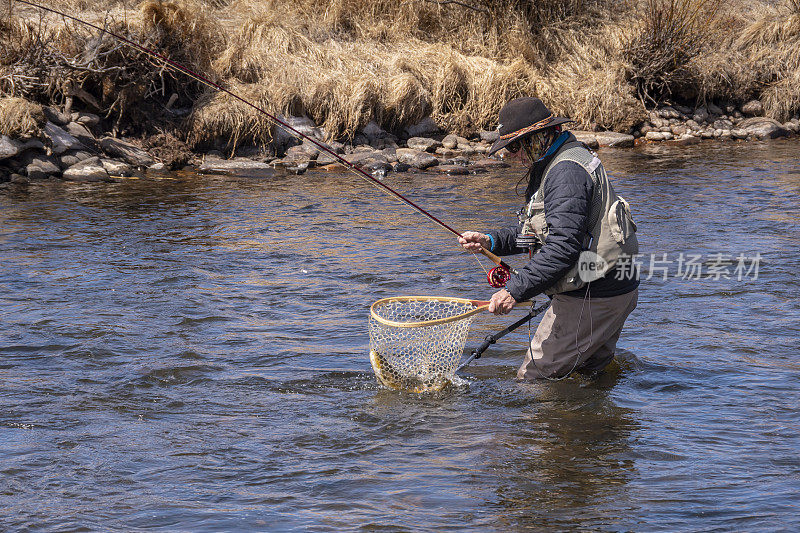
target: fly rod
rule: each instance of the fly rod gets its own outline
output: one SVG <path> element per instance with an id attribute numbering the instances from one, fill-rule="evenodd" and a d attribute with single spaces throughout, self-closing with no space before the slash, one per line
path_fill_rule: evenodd
<path id="1" fill-rule="evenodd" d="M 19 3 L 49 12 L 84 25 L 111 36 L 123 43 L 149 56 L 160 60 L 167 66 L 213 89 L 224 93 L 255 110 L 263 114 L 275 124 L 299 138 L 309 141 L 319 149 L 330 155 L 361 178 L 378 187 L 385 192 L 394 197 L 428 218 L 442 228 L 459 237 L 461 233 L 412 201 L 336 153 L 322 142 L 299 131 L 291 125 L 219 84 L 179 63 L 159 53 L 106 28 L 97 25 L 61 11 L 26 0 L 13 0 Z M 481 246 L 480 252 L 498 266 L 487 273 L 488 280 L 491 285 L 497 287 L 503 287 L 513 269 L 495 254 Z"/>

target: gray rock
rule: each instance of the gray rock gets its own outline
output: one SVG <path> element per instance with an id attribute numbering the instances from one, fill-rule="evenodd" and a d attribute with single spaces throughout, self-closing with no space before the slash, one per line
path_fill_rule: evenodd
<path id="1" fill-rule="evenodd" d="M 133 168 L 129 165 L 125 163 L 113 160 L 107 159 L 101 159 L 101 164 L 110 176 L 127 177 L 133 176 Z"/>
<path id="2" fill-rule="evenodd" d="M 668 119 L 675 119 L 680 118 L 680 113 L 676 109 L 671 106 L 666 106 L 658 110 L 658 115 L 663 118 Z"/>
<path id="3" fill-rule="evenodd" d="M 99 157 L 92 157 L 70 167 L 64 171 L 63 176 L 64 180 L 77 181 L 86 181 L 90 182 L 99 181 L 112 181 L 108 173 L 103 166 Z"/>
<path id="4" fill-rule="evenodd" d="M 461 151 L 454 149 L 448 149 L 443 147 L 437 149 L 435 153 L 440 156 L 446 158 L 450 158 L 455 157 L 461 155 Z"/>
<path id="5" fill-rule="evenodd" d="M 597 149 L 600 145 L 597 138 L 596 134 L 592 132 L 576 130 L 571 130 L 571 131 L 578 141 L 582 142 L 587 145 L 591 149 Z"/>
<path id="6" fill-rule="evenodd" d="M 720 135 L 720 139 L 726 140 L 730 140 L 732 137 L 732 133 L 730 129 L 723 129 Z"/>
<path id="7" fill-rule="evenodd" d="M 11 173 L 9 181 L 12 183 L 22 185 L 27 184 L 31 181 L 26 177 L 16 173 Z"/>
<path id="8" fill-rule="evenodd" d="M 739 124 L 739 128 L 760 139 L 773 139 L 790 135 L 790 131 L 777 121 L 773 119 L 764 117 L 755 117 L 742 120 Z"/>
<path id="9" fill-rule="evenodd" d="M 385 165 L 389 164 L 388 160 L 380 151 L 360 151 L 345 155 L 344 158 L 349 162 L 354 165 L 365 169 L 370 168 L 374 169 L 385 168 Z"/>
<path id="10" fill-rule="evenodd" d="M 714 137 L 714 131 L 716 131 L 712 128 L 706 128 L 700 132 L 700 137 L 704 139 L 709 139 Z"/>
<path id="11" fill-rule="evenodd" d="M 735 112 L 736 108 L 736 106 L 732 104 L 729 103 L 725 105 L 725 110 L 729 115 Z"/>
<path id="12" fill-rule="evenodd" d="M 800 129 L 800 123 L 793 121 L 789 121 L 784 124 L 784 127 L 794 133 L 797 133 Z"/>
<path id="13" fill-rule="evenodd" d="M 47 120 L 59 126 L 64 126 L 70 122 L 71 118 L 68 114 L 62 112 L 56 108 L 48 106 L 43 106 L 42 109 Z"/>
<path id="14" fill-rule="evenodd" d="M 758 100 L 751 100 L 742 106 L 741 111 L 743 115 L 751 117 L 762 116 L 764 112 L 762 103 Z"/>
<path id="15" fill-rule="evenodd" d="M 669 132 L 663 132 L 664 140 L 671 140 L 675 137 L 674 136 L 671 131 Z"/>
<path id="16" fill-rule="evenodd" d="M 96 141 L 93 135 L 82 125 L 75 122 L 70 122 L 66 127 L 66 131 L 71 135 L 76 138 L 85 146 L 91 146 L 96 145 Z"/>
<path id="17" fill-rule="evenodd" d="M 483 159 L 473 162 L 472 166 L 476 168 L 487 169 L 494 169 L 507 168 L 511 166 L 509 163 L 496 159 L 490 158 L 486 158 L 488 159 Z"/>
<path id="18" fill-rule="evenodd" d="M 96 115 L 89 113 L 79 112 L 81 113 L 73 113 L 73 121 L 84 126 L 88 128 L 93 128 L 99 125 L 100 117 Z"/>
<path id="19" fill-rule="evenodd" d="M 374 121 L 370 121 L 361 131 L 367 138 L 370 144 L 375 141 L 382 139 L 393 137 L 393 136 L 381 127 Z"/>
<path id="20" fill-rule="evenodd" d="M 427 117 L 417 124 L 407 127 L 404 131 L 405 138 L 418 137 L 439 133 L 440 129 L 432 118 Z"/>
<path id="21" fill-rule="evenodd" d="M 436 149 L 442 147 L 443 143 L 430 138 L 422 137 L 412 137 L 407 140 L 407 147 L 413 149 L 432 153 L 436 151 Z"/>
<path id="22" fill-rule="evenodd" d="M 665 134 L 664 132 L 656 131 L 650 131 L 645 134 L 645 139 L 648 141 L 661 141 L 665 140 Z"/>
<path id="23" fill-rule="evenodd" d="M 395 162 L 392 166 L 392 170 L 395 172 L 406 172 L 412 167 L 406 163 L 402 163 L 398 161 L 399 162 Z"/>
<path id="24" fill-rule="evenodd" d="M 707 107 L 708 112 L 713 115 L 723 115 L 724 111 L 713 103 L 708 103 L 706 107 Z"/>
<path id="25" fill-rule="evenodd" d="M 748 132 L 744 129 L 738 128 L 736 128 L 731 130 L 731 134 L 733 138 L 738 139 L 747 139 L 749 135 L 748 136 Z"/>
<path id="26" fill-rule="evenodd" d="M 23 152 L 28 150 L 45 151 L 45 145 L 38 139 L 30 139 L 22 143 L 21 149 Z"/>
<path id="27" fill-rule="evenodd" d="M 733 125 L 732 121 L 725 119 L 721 119 L 714 121 L 713 126 L 715 129 L 719 129 L 723 130 L 730 129 Z"/>
<path id="28" fill-rule="evenodd" d="M 32 180 L 37 180 L 46 179 L 52 176 L 61 176 L 61 169 L 59 165 L 59 161 L 54 157 L 41 154 L 32 153 L 24 158 L 24 163 L 28 178 Z"/>
<path id="29" fill-rule="evenodd" d="M 389 163 L 393 163 L 397 162 L 397 156 L 396 152 L 397 148 L 393 147 L 394 148 L 386 148 L 381 150 L 381 154 L 385 157 Z"/>
<path id="30" fill-rule="evenodd" d="M 457 136 L 453 134 L 448 134 L 442 141 L 442 147 L 445 149 L 451 150 L 455 149 L 458 145 L 459 141 Z"/>
<path id="31" fill-rule="evenodd" d="M 667 126 L 663 126 L 657 130 L 659 131 L 667 133 L 671 133 L 671 126 L 669 125 L 665 125 Z"/>
<path id="32" fill-rule="evenodd" d="M 684 134 L 688 132 L 688 127 L 684 124 L 679 124 L 671 127 L 671 133 L 677 137 L 679 137 Z"/>
<path id="33" fill-rule="evenodd" d="M 274 167 L 267 163 L 256 161 L 242 159 L 224 160 L 213 159 L 207 160 L 197 168 L 198 173 L 261 178 L 273 177 L 275 173 Z"/>
<path id="34" fill-rule="evenodd" d="M 700 142 L 699 138 L 693 135 L 685 133 L 676 138 L 674 142 L 680 145 L 689 145 L 696 144 Z"/>
<path id="35" fill-rule="evenodd" d="M 703 123 L 707 121 L 709 117 L 709 113 L 706 107 L 701 107 L 697 109 L 692 117 L 693 120 L 698 123 Z"/>
<path id="36" fill-rule="evenodd" d="M 6 159 L 14 157 L 19 154 L 22 150 L 22 144 L 17 141 L 10 138 L 8 136 L 2 135 L 0 138 L 0 161 Z"/>
<path id="37" fill-rule="evenodd" d="M 465 175 L 469 173 L 468 169 L 462 165 L 439 165 L 434 167 L 435 171 L 441 173 L 452 175 Z"/>
<path id="38" fill-rule="evenodd" d="M 110 137 L 104 137 L 99 142 L 100 146 L 105 153 L 113 158 L 117 158 L 122 160 L 129 164 L 136 166 L 147 167 L 155 163 L 155 160 L 146 152 L 140 148 L 128 142 Z"/>
<path id="39" fill-rule="evenodd" d="M 696 121 L 692 119 L 690 119 L 685 123 L 686 127 L 693 131 L 699 131 L 701 128 L 700 124 Z"/>
<path id="40" fill-rule="evenodd" d="M 313 120 L 305 116 L 300 117 L 289 117 L 285 119 L 285 122 L 293 128 L 303 134 L 321 141 L 325 139 L 325 134 L 324 130 L 316 125 Z"/>
<path id="41" fill-rule="evenodd" d="M 159 162 L 154 164 L 149 167 L 149 170 L 154 171 L 163 171 L 167 170 L 167 166 L 163 163 Z"/>
<path id="42" fill-rule="evenodd" d="M 657 116 L 656 117 L 652 117 L 650 118 L 650 122 L 654 128 L 660 128 L 668 124 L 668 122 L 661 118 Z"/>
<path id="43" fill-rule="evenodd" d="M 596 132 L 595 136 L 600 146 L 623 148 L 622 147 L 634 147 L 634 139 L 633 135 L 611 132 Z"/>
<path id="44" fill-rule="evenodd" d="M 284 160 L 290 160 L 299 162 L 304 161 L 312 161 L 316 160 L 320 152 L 319 148 L 311 143 L 302 143 L 304 144 L 294 146 L 287 149 Z"/>
<path id="45" fill-rule="evenodd" d="M 396 151 L 399 162 L 408 164 L 412 167 L 423 170 L 439 164 L 439 159 L 429 153 L 409 148 L 400 148 Z"/>
<path id="46" fill-rule="evenodd" d="M 482 141 L 490 143 L 496 142 L 499 138 L 499 130 L 486 131 L 488 130 L 480 130 L 479 134 Z"/>
<path id="47" fill-rule="evenodd" d="M 63 129 L 52 122 L 47 122 L 44 129 L 45 135 L 50 139 L 52 147 L 53 153 L 59 155 L 71 150 L 76 150 L 84 148 L 86 147 L 76 138 Z"/>

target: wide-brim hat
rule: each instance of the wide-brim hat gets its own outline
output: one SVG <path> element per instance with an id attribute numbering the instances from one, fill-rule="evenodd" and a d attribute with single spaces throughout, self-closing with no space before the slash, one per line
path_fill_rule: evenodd
<path id="1" fill-rule="evenodd" d="M 548 109 L 540 99 L 533 97 L 523 97 L 510 100 L 499 112 L 499 138 L 493 145 L 487 155 L 491 155 L 518 139 L 543 129 L 574 121 L 568 118 L 557 117 Z"/>

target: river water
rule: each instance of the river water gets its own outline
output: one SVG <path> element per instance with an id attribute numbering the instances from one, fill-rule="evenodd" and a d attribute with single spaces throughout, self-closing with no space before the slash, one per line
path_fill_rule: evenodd
<path id="1" fill-rule="evenodd" d="M 655 147 L 600 152 L 618 190 L 633 206 L 643 253 L 640 301 L 619 342 L 618 364 L 598 379 L 572 378 L 556 383 L 519 383 L 513 379 L 528 337 L 525 329 L 509 335 L 463 372 L 464 384 L 421 395 L 381 389 L 368 361 L 368 306 L 379 297 L 422 293 L 486 299 L 492 291 L 474 258 L 460 250 L 449 235 L 351 174 L 317 173 L 263 180 L 181 175 L 108 184 L 42 183 L 0 189 L 0 524 L 4 530 L 511 531 L 532 530 L 641 531 L 800 530 L 800 252 L 800 142 L 778 141 L 769 143 L 707 143 L 691 147 Z M 521 200 L 513 194 L 519 168 L 467 177 L 444 177 L 432 174 L 389 174 L 385 180 L 460 229 L 487 229 L 511 222 Z M 473 323 L 467 351 L 514 319 L 484 314 Z M 704 279 L 677 271 L 682 259 L 692 258 Z M 757 279 L 751 261 L 737 271 L 739 255 L 759 257 Z"/>

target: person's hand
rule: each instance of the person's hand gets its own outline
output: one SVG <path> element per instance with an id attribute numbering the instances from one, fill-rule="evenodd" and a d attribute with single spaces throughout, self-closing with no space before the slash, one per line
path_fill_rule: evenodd
<path id="1" fill-rule="evenodd" d="M 481 247 L 489 249 L 491 245 L 491 242 L 488 235 L 478 232 L 468 231 L 463 233 L 458 239 L 458 241 L 464 249 L 473 252 L 479 252 Z"/>
<path id="2" fill-rule="evenodd" d="M 489 311 L 497 315 L 504 315 L 509 313 L 513 308 L 516 302 L 516 301 L 506 289 L 502 289 L 492 295 L 488 308 Z"/>

